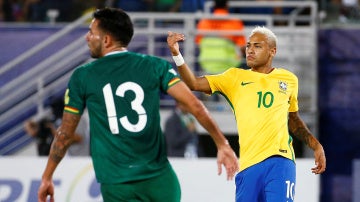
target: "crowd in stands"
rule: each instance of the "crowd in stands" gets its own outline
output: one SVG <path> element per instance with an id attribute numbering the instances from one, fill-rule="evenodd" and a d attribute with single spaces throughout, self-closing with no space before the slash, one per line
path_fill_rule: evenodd
<path id="1" fill-rule="evenodd" d="M 130 0 L 86 0 L 88 1 L 80 0 L 0 0 L 0 21 L 11 22 L 44 22 L 49 21 L 47 14 L 48 10 L 55 9 L 59 12 L 56 21 L 61 22 L 69 22 L 76 19 L 86 12 L 91 12 L 94 8 L 111 7 L 117 7 L 129 12 L 192 12 L 203 11 L 205 2 L 210 0 Z M 257 13 L 268 14 L 272 13 L 276 14 L 280 14 L 284 12 L 284 10 L 280 8 L 270 8 L 260 8 L 248 9 L 235 8 L 230 10 L 231 13 Z M 330 5 L 341 5 L 343 0 L 331 0 L 327 3 L 326 8 Z M 345 9 L 349 10 L 348 5 L 338 7 L 341 9 Z M 253 0 L 256 1 L 267 1 L 265 0 Z M 278 2 L 283 0 L 274 0 Z M 322 1 L 318 0 L 319 4 Z"/>
<path id="2" fill-rule="evenodd" d="M 60 22 L 67 22 L 72 21 L 81 16 L 85 12 L 89 9 L 97 8 L 105 6 L 105 0 L 90 0 L 86 1 L 80 0 L 0 0 L 0 21 L 13 22 L 44 22 L 49 21 L 47 14 L 48 11 L 53 9 L 57 10 L 59 14 L 56 20 Z"/>
<path id="3" fill-rule="evenodd" d="M 48 21 L 47 11 L 53 9 L 58 10 L 59 14 L 56 21 L 63 22 L 67 22 L 72 21 L 79 17 L 83 14 L 96 8 L 109 7 L 119 7 L 126 11 L 131 12 L 195 12 L 198 10 L 202 10 L 204 5 L 205 0 L 130 0 L 86 0 L 88 1 L 80 0 L 0 0 L 0 21 L 13 22 L 41 22 Z"/>
<path id="4" fill-rule="evenodd" d="M 47 12 L 52 9 L 56 9 L 59 14 L 55 20 L 59 22 L 69 22 L 76 19 L 86 12 L 92 12 L 95 8 L 110 7 L 117 7 L 129 12 L 192 12 L 203 11 L 205 2 L 210 0 L 124 0 L 48 0 L 0 0 L 0 22 L 43 22 L 50 21 Z M 360 18 L 359 12 L 359 2 L 356 0 L 329 0 L 325 1 L 317 0 L 319 9 L 326 12 L 325 17 L 327 21 L 338 21 L 342 22 L 348 20 Z M 266 14 L 278 14 L 287 13 L 289 9 L 273 8 L 263 7 L 265 8 L 242 9 L 244 8 L 234 8 L 229 11 L 232 13 L 238 13 L 245 14 L 249 13 Z M 266 0 L 252 0 L 255 1 L 268 1 Z M 283 0 L 274 0 L 278 2 Z"/>

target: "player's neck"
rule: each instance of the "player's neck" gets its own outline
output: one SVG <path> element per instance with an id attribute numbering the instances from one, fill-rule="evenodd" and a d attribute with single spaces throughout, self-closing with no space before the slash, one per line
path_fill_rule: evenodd
<path id="1" fill-rule="evenodd" d="M 108 51 L 111 52 L 116 52 L 114 51 L 118 52 L 122 52 L 127 51 L 127 48 L 125 47 L 115 47 L 113 48 L 112 48 Z"/>
<path id="2" fill-rule="evenodd" d="M 251 67 L 251 71 L 257 72 L 260 73 L 268 74 L 272 72 L 274 69 L 275 68 L 270 66 L 268 67 L 267 65 L 266 67 L 252 68 Z"/>
<path id="3" fill-rule="evenodd" d="M 116 47 L 114 48 L 108 49 L 104 55 L 105 56 L 118 53 L 125 52 L 127 51 L 127 48 L 125 47 Z"/>

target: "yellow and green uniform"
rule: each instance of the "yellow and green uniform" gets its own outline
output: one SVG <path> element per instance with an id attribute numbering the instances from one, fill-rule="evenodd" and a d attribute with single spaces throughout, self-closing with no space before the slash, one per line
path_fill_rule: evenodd
<path id="1" fill-rule="evenodd" d="M 239 153 L 239 161 L 240 171 L 245 169 L 266 159 L 271 156 L 279 155 L 294 161 L 295 156 L 292 144 L 292 138 L 289 133 L 288 128 L 288 112 L 294 112 L 298 111 L 298 103 L 297 99 L 298 91 L 298 79 L 294 74 L 286 70 L 275 68 L 271 73 L 267 74 L 260 73 L 249 70 L 245 70 L 237 68 L 231 68 L 222 74 L 205 76 L 211 88 L 212 93 L 220 93 L 227 99 L 232 109 L 236 119 L 238 130 L 240 150 Z"/>

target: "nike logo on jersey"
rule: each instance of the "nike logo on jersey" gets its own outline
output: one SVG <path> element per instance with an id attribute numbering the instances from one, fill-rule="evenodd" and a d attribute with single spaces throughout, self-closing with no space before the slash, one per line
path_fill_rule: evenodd
<path id="1" fill-rule="evenodd" d="M 243 86 L 254 83 L 255 82 L 241 82 L 242 87 Z"/>

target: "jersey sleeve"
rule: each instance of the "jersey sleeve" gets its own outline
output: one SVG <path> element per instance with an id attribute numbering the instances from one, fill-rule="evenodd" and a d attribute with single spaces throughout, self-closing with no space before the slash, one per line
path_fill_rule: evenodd
<path id="1" fill-rule="evenodd" d="M 297 100 L 298 96 L 298 79 L 294 74 L 293 77 L 293 89 L 291 93 L 289 103 L 290 101 L 289 112 L 294 112 L 298 111 L 298 98 Z"/>
<path id="2" fill-rule="evenodd" d="M 225 92 L 227 88 L 224 87 L 228 86 L 233 80 L 234 79 L 231 79 L 233 71 L 234 68 L 230 68 L 224 72 L 220 74 L 214 75 L 207 75 L 204 77 L 208 80 L 211 90 L 211 92 L 212 94 L 220 92 L 223 93 Z"/>
<path id="3" fill-rule="evenodd" d="M 169 62 L 165 61 L 159 64 L 162 64 L 162 66 L 159 70 L 159 72 L 161 75 L 161 87 L 162 91 L 166 93 L 169 88 L 177 83 L 181 81 L 178 74 L 177 73 Z"/>
<path id="4" fill-rule="evenodd" d="M 83 84 L 82 86 L 84 75 L 83 77 L 84 71 L 83 73 L 82 68 L 77 68 L 74 72 L 71 77 L 68 84 L 68 87 L 65 93 L 65 106 L 64 111 L 67 112 L 80 115 L 82 114 L 85 107 Z"/>

